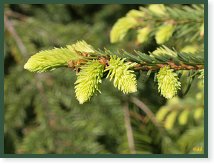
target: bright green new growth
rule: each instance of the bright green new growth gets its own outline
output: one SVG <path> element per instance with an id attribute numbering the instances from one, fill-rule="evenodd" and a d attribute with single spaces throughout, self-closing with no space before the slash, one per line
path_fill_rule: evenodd
<path id="1" fill-rule="evenodd" d="M 167 130 L 171 130 L 173 127 L 176 119 L 175 118 L 177 117 L 178 113 L 178 111 L 174 111 L 170 113 L 169 114 L 166 119 L 164 125 L 164 126 Z"/>
<path id="2" fill-rule="evenodd" d="M 93 47 L 85 42 L 86 41 L 78 41 L 77 43 L 73 44 L 70 46 L 67 47 L 70 49 L 74 49 L 75 51 L 89 53 L 94 53 L 95 52 Z"/>
<path id="3" fill-rule="evenodd" d="M 62 67 L 67 66 L 67 62 L 71 60 L 77 60 L 83 58 L 71 49 L 65 48 L 55 48 L 51 50 L 49 50 L 41 51 L 30 57 L 26 64 L 25 63 L 24 68 L 32 72 L 42 72 L 51 71 L 59 67 Z"/>
<path id="4" fill-rule="evenodd" d="M 174 26 L 170 24 L 166 25 L 164 25 L 159 28 L 155 35 L 156 42 L 159 44 L 163 44 L 164 43 L 170 39 L 175 29 L 175 26 Z"/>
<path id="5" fill-rule="evenodd" d="M 81 68 L 81 70 L 77 75 L 77 80 L 75 83 L 75 90 L 76 96 L 80 104 L 82 104 L 90 99 L 95 92 L 100 90 L 98 88 L 99 83 L 103 82 L 101 80 L 101 79 L 103 76 L 104 69 L 104 65 L 100 64 L 99 61 L 95 60 L 87 62 L 85 65 L 84 64 Z"/>
<path id="6" fill-rule="evenodd" d="M 196 45 L 189 45 L 185 46 L 184 48 L 182 48 L 180 52 L 187 53 L 193 53 L 191 54 L 197 53 L 198 50 L 199 52 L 199 47 Z"/>
<path id="7" fill-rule="evenodd" d="M 162 57 L 166 55 L 172 57 L 177 57 L 177 52 L 172 50 L 167 47 L 163 45 L 164 46 L 162 46 L 158 48 L 152 52 L 151 56 L 158 57 Z"/>
<path id="8" fill-rule="evenodd" d="M 107 67 L 105 71 L 109 71 L 107 77 L 107 78 L 109 77 L 111 82 L 114 79 L 113 83 L 115 87 L 116 87 L 124 93 L 126 94 L 128 93 L 132 93 L 137 91 L 137 84 L 136 77 L 133 70 L 128 70 L 131 68 L 136 65 L 136 63 L 132 63 L 124 62 L 125 59 L 121 59 L 121 58 L 115 56 L 111 56 L 111 58 L 109 62 L 109 66 Z"/>
<path id="9" fill-rule="evenodd" d="M 173 7 L 162 4 L 153 4 L 145 7 L 140 7 L 139 10 L 131 10 L 127 13 L 125 17 L 123 17 L 116 22 L 112 28 L 110 37 L 111 43 L 115 43 L 121 41 L 128 33 L 130 29 L 136 30 L 138 34 L 137 39 L 138 43 L 145 43 L 151 40 L 147 38 L 151 38 L 155 37 L 157 43 L 160 44 L 166 43 L 170 38 L 173 38 L 179 41 L 181 40 L 188 43 L 192 43 L 193 40 L 199 40 L 203 39 L 204 35 L 204 5 L 194 5 L 178 7 L 175 6 Z M 139 31 L 139 30 L 147 27 L 151 28 L 150 29 L 149 36 L 147 36 L 148 31 Z M 145 33 L 142 38 L 142 42 L 139 35 L 141 32 Z M 189 13 L 195 12 L 195 14 L 191 14 Z"/>
<path id="10" fill-rule="evenodd" d="M 137 18 L 145 16 L 144 15 L 144 13 L 143 12 L 138 10 L 133 9 L 129 11 L 126 15 L 128 17 Z"/>
<path id="11" fill-rule="evenodd" d="M 110 41 L 111 43 L 115 43 L 121 41 L 125 36 L 128 31 L 129 30 L 137 25 L 137 20 L 132 17 L 122 17 L 124 18 L 120 18 L 114 25 L 110 33 Z"/>
<path id="12" fill-rule="evenodd" d="M 196 108 L 193 115 L 194 119 L 197 120 L 201 119 L 201 118 L 204 114 L 204 108 L 200 107 L 198 108 Z"/>
<path id="13" fill-rule="evenodd" d="M 180 125 L 185 125 L 187 123 L 189 114 L 190 114 L 190 111 L 189 110 L 185 110 L 181 112 L 179 118 L 178 116 L 178 121 Z"/>
<path id="14" fill-rule="evenodd" d="M 162 121 L 163 121 L 166 116 L 170 110 L 170 109 L 165 107 L 161 107 L 157 113 L 156 114 L 156 119 L 161 122 Z"/>
<path id="15" fill-rule="evenodd" d="M 153 14 L 158 15 L 162 15 L 162 16 L 166 15 L 166 9 L 164 5 L 162 4 L 152 4 L 151 6 L 150 4 L 148 8 Z"/>
<path id="16" fill-rule="evenodd" d="M 158 89 L 161 94 L 166 98 L 169 99 L 173 97 L 177 94 L 177 92 L 180 88 L 181 84 L 178 80 L 178 78 L 177 74 L 172 71 L 174 70 L 169 68 L 171 67 L 167 66 L 165 66 L 161 68 L 157 76 L 158 84 Z"/>
<path id="17" fill-rule="evenodd" d="M 152 30 L 148 27 L 147 27 L 140 29 L 137 31 L 138 35 L 137 36 L 137 40 L 139 43 L 143 43 L 147 41 L 149 39 L 149 35 L 151 31 Z"/>
<path id="18" fill-rule="evenodd" d="M 141 11 L 139 11 L 134 9 L 132 10 L 131 10 L 127 13 L 125 17 L 118 19 L 118 20 L 114 25 L 112 28 L 111 32 L 110 33 L 110 41 L 111 43 L 115 43 L 120 41 L 123 40 L 123 39 L 127 33 L 131 28 L 135 28 L 138 24 L 137 18 L 140 18 L 144 16 L 144 13 Z"/>

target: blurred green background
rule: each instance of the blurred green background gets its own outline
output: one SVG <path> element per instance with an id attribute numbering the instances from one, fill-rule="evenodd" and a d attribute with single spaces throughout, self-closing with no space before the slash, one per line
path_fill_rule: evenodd
<path id="1" fill-rule="evenodd" d="M 121 154 L 140 153 L 164 154 L 187 153 L 203 153 L 203 84 L 201 80 L 195 79 L 188 94 L 184 97 L 182 94 L 167 102 L 158 92 L 153 73 L 148 77 L 145 73 L 138 73 L 138 92 L 130 95 L 124 95 L 119 91 L 113 87 L 112 83 L 106 80 L 101 87 L 102 94 L 98 94 L 92 98 L 90 102 L 80 105 L 75 97 L 74 88 L 74 83 L 76 79 L 75 72 L 67 68 L 59 69 L 49 73 L 35 74 L 24 70 L 23 66 L 30 56 L 41 50 L 51 49 L 54 47 L 64 47 L 69 44 L 75 43 L 78 40 L 84 40 L 96 48 L 123 49 L 130 51 L 136 49 L 146 52 L 155 50 L 157 46 L 153 38 L 147 45 L 140 45 L 135 42 L 131 41 L 135 33 L 131 33 L 125 38 L 123 42 L 116 44 L 110 44 L 109 34 L 113 25 L 119 18 L 124 16 L 130 9 L 138 9 L 140 5 L 75 5 L 65 4 L 29 5 L 25 4 L 15 5 L 5 5 L 4 15 L 5 19 L 4 66 L 4 139 L 5 143 L 4 147 L 5 153 L 27 154 L 45 154 L 49 153 L 64 154 L 86 154 L 109 153 Z M 134 97 L 144 103 L 154 115 L 159 111 L 167 108 L 178 113 L 173 117 L 169 115 L 167 126 L 161 124 L 155 125 L 150 121 L 151 117 L 146 115 L 146 113 L 129 100 Z M 184 110 L 187 110 L 187 116 L 180 116 Z M 183 87 L 187 82 L 183 78 Z"/>

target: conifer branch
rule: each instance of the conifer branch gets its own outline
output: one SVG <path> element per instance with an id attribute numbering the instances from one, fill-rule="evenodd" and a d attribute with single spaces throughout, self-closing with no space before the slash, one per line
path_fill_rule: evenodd
<path id="1" fill-rule="evenodd" d="M 137 31 L 137 39 L 138 43 L 144 43 L 148 41 L 150 37 L 155 37 L 157 44 L 163 44 L 169 40 L 172 36 L 176 39 L 182 39 L 186 42 L 196 40 L 200 41 L 203 40 L 204 34 L 204 6 L 200 4 L 188 6 L 173 7 L 169 7 L 162 4 L 153 4 L 146 7 L 142 7 L 138 10 L 131 10 L 127 13 L 125 17 L 119 19 L 114 25 L 111 31 L 110 38 L 111 42 L 114 43 L 121 41 L 127 34 L 130 29 L 133 29 Z"/>
<path id="2" fill-rule="evenodd" d="M 108 72 L 106 77 L 113 81 L 113 85 L 125 94 L 132 93 L 137 91 L 137 80 L 134 72 L 141 70 L 146 71 L 159 71 L 157 76 L 159 92 L 166 98 L 171 98 L 175 96 L 180 88 L 177 73 L 172 71 L 181 70 L 202 70 L 204 67 L 204 61 L 203 52 L 199 52 L 194 54 L 190 53 L 177 52 L 176 50 L 163 46 L 154 51 L 147 54 L 135 50 L 133 54 L 125 51 L 121 51 L 113 52 L 105 48 L 104 51 L 95 49 L 84 41 L 79 41 L 75 44 L 69 45 L 65 48 L 56 48 L 52 50 L 42 51 L 31 57 L 25 65 L 24 68 L 34 72 L 41 72 L 50 71 L 60 67 L 67 67 L 80 71 L 77 75 L 77 79 L 75 88 L 76 96 L 80 103 L 81 104 L 89 100 L 96 91 L 99 91 L 98 86 L 104 76 L 104 72 Z"/>
<path id="3" fill-rule="evenodd" d="M 108 56 L 112 56 L 116 55 L 122 58 L 125 58 L 126 61 L 137 63 L 133 68 L 135 70 L 140 70 L 147 71 L 151 70 L 152 71 L 156 71 L 163 67 L 168 66 L 172 69 L 177 70 L 199 70 L 204 69 L 204 53 L 203 51 L 194 53 L 195 54 L 191 53 L 177 52 L 177 51 L 173 49 L 169 49 L 168 47 L 164 46 L 163 46 L 148 54 L 143 53 L 139 51 L 134 51 L 134 53 L 130 53 L 124 50 L 120 51 L 113 52 L 109 50 L 105 49 L 104 51 L 100 50 L 99 50 L 95 52 L 99 55 L 103 55 L 108 61 Z"/>
<path id="4" fill-rule="evenodd" d="M 152 122 L 157 128 L 161 134 L 164 134 L 165 132 L 163 128 L 161 126 L 156 118 L 156 117 L 153 112 L 149 109 L 147 105 L 142 102 L 142 101 L 135 97 L 131 97 L 131 100 L 130 101 L 136 105 L 138 107 L 144 112 L 146 113 L 146 114 Z"/>

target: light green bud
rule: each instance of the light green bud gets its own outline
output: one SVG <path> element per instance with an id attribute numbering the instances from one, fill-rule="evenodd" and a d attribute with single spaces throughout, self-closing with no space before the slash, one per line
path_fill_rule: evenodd
<path id="1" fill-rule="evenodd" d="M 176 73 L 174 73 L 172 69 L 171 70 L 169 66 L 165 66 L 161 68 L 157 76 L 158 84 L 158 89 L 162 96 L 163 95 L 165 98 L 170 99 L 176 95 L 178 90 L 180 89 L 181 85 L 182 84 L 178 81 L 178 77 Z"/>

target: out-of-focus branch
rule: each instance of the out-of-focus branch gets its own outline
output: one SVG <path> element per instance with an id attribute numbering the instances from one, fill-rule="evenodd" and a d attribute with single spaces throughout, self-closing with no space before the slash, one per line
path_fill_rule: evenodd
<path id="1" fill-rule="evenodd" d="M 126 102 L 123 107 L 124 111 L 124 118 L 125 124 L 127 135 L 128 143 L 130 152 L 133 154 L 136 154 L 135 145 L 134 140 L 133 133 L 131 125 L 130 116 L 128 105 L 128 103 Z"/>
<path id="2" fill-rule="evenodd" d="M 23 43 L 21 39 L 17 33 L 11 21 L 8 19 L 7 15 L 4 15 L 4 21 L 5 29 L 8 30 L 11 35 L 14 39 L 22 55 L 25 57 L 27 56 L 27 52 L 26 48 Z"/>
<path id="3" fill-rule="evenodd" d="M 135 97 L 132 97 L 131 99 L 131 103 L 132 102 L 142 110 L 143 110 L 152 122 L 158 129 L 161 133 L 164 133 L 163 129 L 156 119 L 155 115 L 153 113 L 142 101 Z"/>
<path id="4" fill-rule="evenodd" d="M 170 145 L 171 144 L 173 145 L 175 143 L 171 143 L 171 139 L 170 140 L 168 135 L 165 130 L 157 120 L 155 116 L 151 110 L 147 107 L 147 105 L 142 102 L 142 101 L 135 97 L 131 97 L 130 101 L 134 103 L 137 106 L 143 111 L 144 111 L 153 124 L 154 124 L 162 137 L 165 137 L 162 139 L 169 139 Z"/>
<path id="5" fill-rule="evenodd" d="M 5 15 L 8 17 L 10 17 L 18 19 L 22 21 L 23 21 L 28 18 L 27 17 L 27 16 L 24 15 L 18 12 L 16 12 L 11 10 L 7 10 L 9 11 L 5 11 Z"/>

